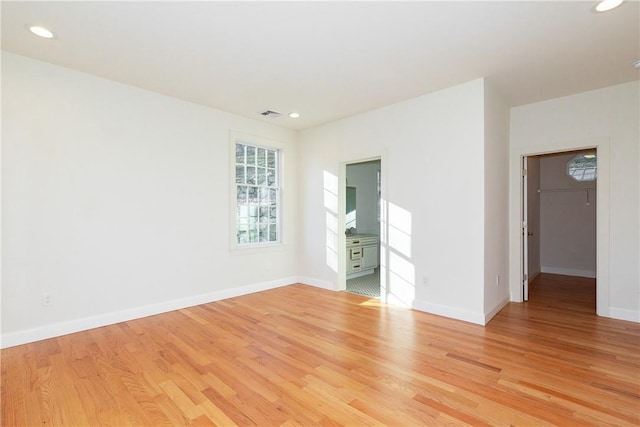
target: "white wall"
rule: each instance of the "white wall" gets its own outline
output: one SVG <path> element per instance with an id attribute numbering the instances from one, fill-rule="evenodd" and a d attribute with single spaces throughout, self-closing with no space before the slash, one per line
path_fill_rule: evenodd
<path id="1" fill-rule="evenodd" d="M 588 277 L 596 277 L 596 208 L 597 204 L 596 181 L 586 182 L 579 182 L 566 175 L 567 163 L 578 154 L 574 152 L 540 157 L 540 231 L 541 235 L 540 252 L 541 272 Z M 572 189 L 576 191 L 552 191 L 558 189 Z"/>
<path id="2" fill-rule="evenodd" d="M 378 220 L 377 203 L 377 173 L 380 169 L 380 161 L 371 161 L 347 165 L 346 172 L 347 181 L 348 185 L 356 188 L 356 216 L 357 232 L 363 234 L 372 234 L 379 235 L 380 231 L 380 224 Z"/>
<path id="3" fill-rule="evenodd" d="M 517 235 L 518 211 L 518 180 L 517 163 L 521 154 L 538 154 L 597 146 L 599 163 L 597 220 L 598 224 L 597 298 L 598 314 L 623 319 L 640 321 L 640 273 L 638 268 L 640 231 L 640 181 L 638 175 L 640 168 L 639 156 L 640 138 L 640 82 L 632 82 L 515 108 L 511 110 L 510 203 L 511 236 Z M 510 250 L 512 274 L 510 283 L 513 295 L 518 293 L 518 246 L 516 237 L 511 243 Z"/>
<path id="4" fill-rule="evenodd" d="M 293 282 L 297 273 L 297 149 L 295 132 L 127 86 L 11 54 L 2 53 L 2 345 L 6 346 L 242 293 Z M 275 250 L 229 252 L 230 143 L 229 134 L 232 130 L 279 141 L 284 147 L 284 227 L 288 244 Z M 42 293 L 52 294 L 52 305 L 42 307 Z"/>
<path id="5" fill-rule="evenodd" d="M 340 169 L 345 162 L 382 156 L 384 214 L 388 225 L 382 238 L 381 263 L 390 301 L 414 306 L 423 310 L 480 323 L 484 323 L 484 189 L 484 80 L 477 80 L 468 83 L 311 129 L 302 132 L 299 157 L 302 173 L 300 180 L 302 234 L 301 265 L 303 275 L 338 288 L 337 255 L 333 249 L 335 236 L 331 235 L 336 216 L 329 201 L 340 179 Z"/>
<path id="6" fill-rule="evenodd" d="M 484 303 L 485 323 L 489 320 L 503 307 L 509 302 L 508 271 L 508 192 L 508 149 L 509 127 L 509 109 L 502 96 L 485 80 L 484 95 L 484 138 L 485 142 L 484 163 Z"/>

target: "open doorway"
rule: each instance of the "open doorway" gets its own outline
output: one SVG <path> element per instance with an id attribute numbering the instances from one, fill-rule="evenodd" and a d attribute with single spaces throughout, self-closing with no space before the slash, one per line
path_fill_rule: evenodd
<path id="1" fill-rule="evenodd" d="M 595 312 L 597 264 L 597 245 L 596 241 L 597 227 L 597 179 L 598 173 L 596 148 L 523 157 L 523 164 L 523 252 L 523 298 L 526 302 L 542 292 L 571 297 L 573 286 L 575 291 L 580 287 L 581 294 L 590 289 L 591 295 L 584 300 L 588 310 Z"/>
<path id="2" fill-rule="evenodd" d="M 374 298 L 380 298 L 380 219 L 381 197 L 381 159 L 346 164 L 345 242 L 346 246 L 346 291 Z"/>
<path id="3" fill-rule="evenodd" d="M 523 254 L 526 247 L 523 243 L 527 234 L 523 232 L 523 195 L 525 190 L 523 186 L 523 159 L 533 156 L 555 153 L 591 149 L 597 152 L 597 203 L 596 228 L 597 242 L 596 255 L 597 261 L 596 276 L 596 312 L 597 316 L 611 317 L 609 273 L 610 269 L 610 196 L 609 192 L 610 172 L 609 164 L 610 154 L 610 144 L 607 138 L 594 138 L 589 140 L 580 140 L 554 141 L 541 143 L 534 150 L 530 147 L 512 147 L 510 155 L 509 200 L 509 245 L 510 251 L 509 262 L 510 266 L 509 281 L 511 301 L 518 302 L 524 302 L 524 286 L 529 282 L 523 281 L 525 265 Z"/>

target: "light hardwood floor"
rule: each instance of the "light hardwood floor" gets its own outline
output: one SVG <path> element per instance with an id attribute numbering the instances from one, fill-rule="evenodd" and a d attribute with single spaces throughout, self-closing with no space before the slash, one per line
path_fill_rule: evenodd
<path id="1" fill-rule="evenodd" d="M 381 306 L 376 300 L 343 292 L 337 293 L 302 285 L 290 286 L 2 350 L 1 421 L 2 426 L 99 425 L 261 425 L 265 426 L 324 425 L 526 425 L 530 426 L 553 425 L 640 425 L 640 324 L 595 317 L 594 280 L 542 275 L 531 285 L 531 301 L 525 304 L 509 304 L 485 327 L 405 309 Z"/>

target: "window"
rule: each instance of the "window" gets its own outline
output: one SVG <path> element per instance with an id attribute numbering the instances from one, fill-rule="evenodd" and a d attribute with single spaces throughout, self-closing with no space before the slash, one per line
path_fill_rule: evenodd
<path id="1" fill-rule="evenodd" d="M 584 154 L 579 154 L 572 158 L 567 164 L 567 175 L 573 178 L 574 180 L 583 182 L 586 181 L 594 181 L 597 177 L 597 157 L 595 153 L 582 153 Z"/>
<path id="2" fill-rule="evenodd" d="M 236 244 L 241 245 L 250 245 L 276 243 L 280 241 L 279 217 L 280 205 L 280 150 L 255 146 L 244 142 L 236 141 L 235 146 L 236 219 Z"/>

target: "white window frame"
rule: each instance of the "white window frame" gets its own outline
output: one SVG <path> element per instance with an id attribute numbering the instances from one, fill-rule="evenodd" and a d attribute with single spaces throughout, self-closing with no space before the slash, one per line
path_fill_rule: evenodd
<path id="1" fill-rule="evenodd" d="M 597 154 L 594 152 L 588 152 L 586 153 L 581 153 L 574 156 L 567 162 L 566 167 L 566 174 L 576 182 L 592 182 L 597 180 L 598 169 L 597 162 Z M 593 161 L 596 165 L 593 167 L 573 167 L 572 165 L 579 159 L 586 159 L 586 156 L 592 156 Z M 587 170 L 591 169 L 594 171 L 588 174 L 588 176 L 585 180 L 585 175 L 587 175 Z M 583 172 L 581 174 L 573 172 L 572 173 L 572 169 Z"/>
<path id="2" fill-rule="evenodd" d="M 230 224 L 230 246 L 231 250 L 250 250 L 255 249 L 280 247 L 284 245 L 283 222 L 283 196 L 284 190 L 283 186 L 284 166 L 284 148 L 283 144 L 276 141 L 252 135 L 249 135 L 231 131 L 229 144 L 230 154 L 230 216 L 229 220 Z M 237 210 L 238 206 L 237 193 L 238 186 L 243 184 L 236 184 L 236 143 L 277 151 L 277 174 L 276 179 L 277 184 L 276 213 L 277 223 L 276 227 L 277 241 L 262 242 L 242 243 L 238 243 L 238 227 Z"/>

